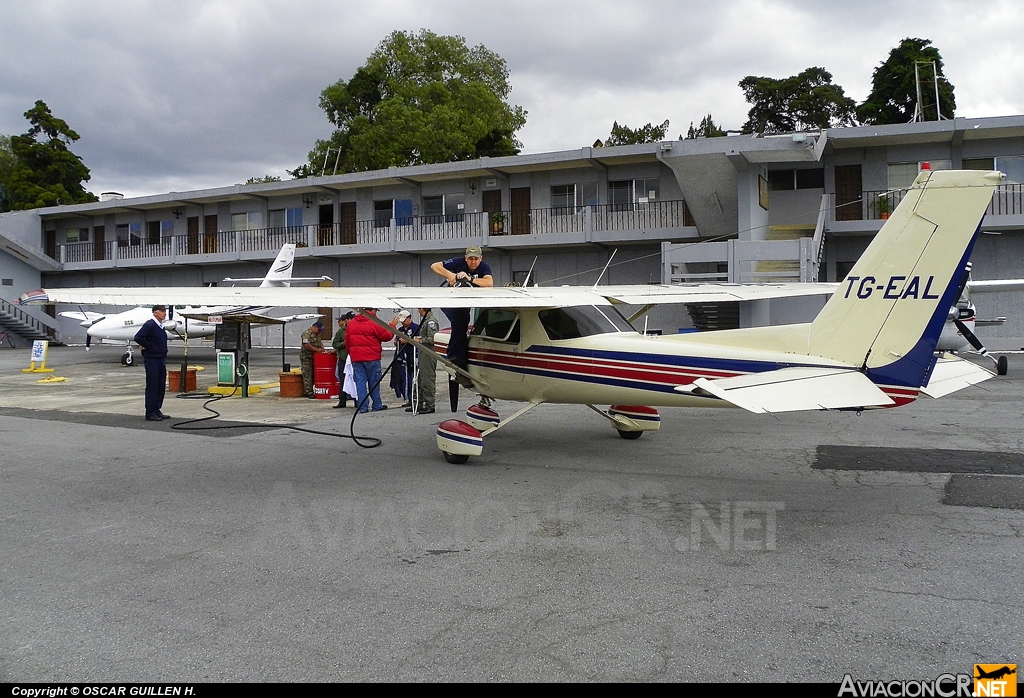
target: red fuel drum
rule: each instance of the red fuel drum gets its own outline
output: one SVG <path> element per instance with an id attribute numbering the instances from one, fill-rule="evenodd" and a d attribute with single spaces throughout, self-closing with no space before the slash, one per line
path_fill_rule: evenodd
<path id="1" fill-rule="evenodd" d="M 313 353 L 314 379 L 314 394 L 317 399 L 338 399 L 340 392 L 340 387 L 335 375 L 337 356 L 332 352 Z"/>

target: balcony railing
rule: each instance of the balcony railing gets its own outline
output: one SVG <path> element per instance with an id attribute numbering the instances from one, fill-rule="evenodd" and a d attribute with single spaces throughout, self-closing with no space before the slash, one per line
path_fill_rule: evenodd
<path id="1" fill-rule="evenodd" d="M 348 221 L 327 225 L 320 224 L 179 235 L 151 241 L 145 238 L 99 242 L 68 243 L 57 246 L 58 261 L 68 263 L 165 258 L 175 260 L 183 256 L 251 252 L 276 252 L 285 242 L 308 248 L 369 245 L 479 239 L 486 236 L 583 234 L 588 231 L 616 231 L 673 228 L 695 225 L 683 200 L 581 207 L 511 210 L 494 213 L 483 212 L 411 217 L 387 220 Z"/>
<path id="2" fill-rule="evenodd" d="M 869 190 L 862 192 L 859 199 L 845 203 L 839 202 L 835 194 L 830 194 L 832 221 L 885 220 L 901 201 L 908 190 L 895 190 L 885 191 Z M 1024 215 L 1024 184 L 1005 184 L 997 187 L 985 215 Z"/>

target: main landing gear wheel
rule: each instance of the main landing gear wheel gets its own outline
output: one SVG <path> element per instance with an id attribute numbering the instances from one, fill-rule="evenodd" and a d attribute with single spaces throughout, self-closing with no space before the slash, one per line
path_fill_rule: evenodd
<path id="1" fill-rule="evenodd" d="M 1008 361 L 1006 356 L 999 356 L 997 363 L 997 371 L 998 375 L 1003 376 L 1007 375 L 1008 369 Z"/>
<path id="2" fill-rule="evenodd" d="M 132 353 L 126 352 L 121 358 L 121 363 L 126 366 L 130 366 L 134 364 L 134 357 Z"/>
<path id="3" fill-rule="evenodd" d="M 628 431 L 617 429 L 617 432 L 621 438 L 628 440 L 635 440 L 640 438 L 644 431 Z"/>
<path id="4" fill-rule="evenodd" d="M 469 459 L 469 455 L 462 455 L 454 454 L 447 452 L 443 452 L 443 455 L 446 461 L 451 464 L 455 464 L 459 465 L 467 463 Z"/>

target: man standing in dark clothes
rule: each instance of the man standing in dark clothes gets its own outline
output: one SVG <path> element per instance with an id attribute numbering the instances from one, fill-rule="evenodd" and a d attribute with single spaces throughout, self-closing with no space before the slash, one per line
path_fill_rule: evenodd
<path id="1" fill-rule="evenodd" d="M 153 318 L 147 321 L 133 339 L 141 348 L 146 376 L 145 407 L 147 421 L 158 421 L 171 418 L 161 412 L 165 392 L 166 374 L 167 336 L 163 326 L 166 315 L 166 308 L 161 304 L 152 307 Z"/>
<path id="2" fill-rule="evenodd" d="M 464 285 L 482 287 L 493 287 L 493 279 L 491 269 L 487 263 L 483 261 L 481 247 L 472 246 L 466 249 L 464 258 L 454 258 L 441 262 L 434 263 L 431 267 L 432 271 L 445 278 L 449 286 Z M 441 308 L 451 324 L 451 336 L 446 353 L 448 358 L 456 365 L 464 369 L 468 367 L 468 330 L 470 319 L 470 310 L 466 308 Z"/>

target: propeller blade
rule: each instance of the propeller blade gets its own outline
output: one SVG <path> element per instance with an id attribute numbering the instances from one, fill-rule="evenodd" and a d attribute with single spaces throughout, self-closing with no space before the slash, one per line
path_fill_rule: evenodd
<path id="1" fill-rule="evenodd" d="M 957 318 L 958 319 L 954 319 L 954 323 L 958 330 L 971 345 L 974 349 L 983 355 L 987 355 L 987 351 L 982 343 L 972 331 L 967 326 L 967 325 Z"/>
<path id="2" fill-rule="evenodd" d="M 459 393 L 460 384 L 453 378 L 449 378 L 448 384 L 451 410 L 454 413 L 458 411 Z"/>
<path id="3" fill-rule="evenodd" d="M 86 351 L 89 351 L 91 345 L 92 335 L 87 332 L 85 346 Z"/>

